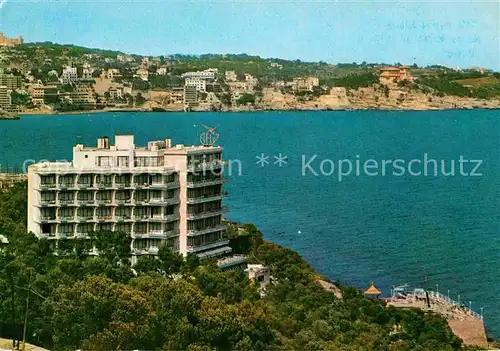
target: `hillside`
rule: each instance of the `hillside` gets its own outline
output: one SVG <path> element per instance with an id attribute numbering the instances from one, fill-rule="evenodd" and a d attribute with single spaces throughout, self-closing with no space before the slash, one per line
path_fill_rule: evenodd
<path id="1" fill-rule="evenodd" d="M 229 236 L 234 252 L 249 254 L 251 262 L 263 264 L 270 268 L 274 283 L 267 287 L 264 296 L 259 295 L 256 286 L 242 270 L 222 271 L 210 260 L 200 262 L 193 254 L 184 259 L 164 246 L 160 250 L 158 259 L 141 259 L 134 268 L 135 275 L 128 262 L 130 243 L 121 233 L 95 233 L 90 236 L 101 253 L 98 258 L 86 255 L 89 241 L 84 239 L 60 241 L 56 254 L 49 242 L 26 233 L 26 183 L 20 183 L 8 192 L 0 193 L 0 232 L 7 234 L 10 242 L 0 253 L 0 337 L 20 336 L 19 331 L 24 322 L 27 291 L 31 292 L 26 336 L 29 342 L 53 350 L 83 349 L 102 350 L 118 349 L 181 350 L 201 351 L 220 350 L 459 350 L 462 343 L 451 331 L 444 319 L 437 315 L 416 310 L 387 307 L 380 301 L 363 297 L 357 289 L 331 284 L 318 284 L 318 275 L 296 252 L 262 240 L 262 234 L 252 225 L 241 226 L 232 224 Z"/>

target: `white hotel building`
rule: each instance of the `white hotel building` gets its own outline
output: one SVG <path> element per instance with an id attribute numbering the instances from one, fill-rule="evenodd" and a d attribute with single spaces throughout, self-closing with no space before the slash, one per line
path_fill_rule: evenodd
<path id="1" fill-rule="evenodd" d="M 73 162 L 47 162 L 31 165 L 28 170 L 28 230 L 34 233 L 37 237 L 58 240 L 87 237 L 90 231 L 119 231 L 132 235 L 132 262 L 140 255 L 155 255 L 162 244 L 166 243 L 172 250 L 183 254 L 196 253 L 202 258 L 211 257 L 231 251 L 226 238 L 226 228 L 222 221 L 224 192 L 223 187 L 224 180 L 223 173 L 222 148 L 214 146 L 197 146 L 171 145 L 171 139 L 148 142 L 147 147 L 135 147 L 133 135 L 116 135 L 114 145 L 110 145 L 107 137 L 99 138 L 96 147 L 89 147 L 79 144 L 73 147 Z"/>

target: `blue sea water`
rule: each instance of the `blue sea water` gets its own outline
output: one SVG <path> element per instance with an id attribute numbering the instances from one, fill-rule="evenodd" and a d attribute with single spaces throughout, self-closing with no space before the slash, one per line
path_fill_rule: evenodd
<path id="1" fill-rule="evenodd" d="M 380 111 L 217 113 L 108 113 L 85 115 L 25 116 L 19 121 L 0 121 L 0 163 L 19 166 L 26 160 L 70 160 L 74 143 L 94 144 L 98 136 L 131 133 L 136 135 L 136 145 L 143 145 L 149 140 L 171 137 L 174 143 L 197 144 L 204 124 L 218 127 L 220 145 L 224 146 L 224 157 L 231 161 L 231 176 L 227 184 L 229 212 L 227 216 L 231 220 L 255 223 L 268 239 L 298 251 L 322 274 L 346 284 L 364 288 L 372 281 L 387 295 L 392 285 L 406 283 L 438 290 L 457 300 L 458 293 L 465 304 L 472 300 L 472 308 L 479 312 L 483 306 L 486 324 L 492 336 L 500 338 L 500 111 L 474 110 L 463 111 L 388 112 Z M 385 176 L 381 175 L 383 160 L 401 159 L 406 164 L 413 159 L 424 161 L 424 154 L 430 159 L 446 161 L 446 173 L 450 170 L 451 160 L 455 160 L 455 176 L 434 175 L 434 166 L 429 164 L 428 175 L 409 175 L 407 168 L 403 176 L 394 176 L 391 164 L 387 164 Z M 352 174 L 339 181 L 337 168 L 331 176 L 331 160 L 336 168 L 340 159 L 350 159 L 354 167 L 359 158 L 360 175 Z M 467 160 L 483 160 L 478 170 L 481 176 L 461 176 L 459 166 L 460 156 Z M 370 175 L 363 171 L 363 162 L 369 158 L 379 162 L 378 175 Z M 310 165 L 316 176 L 308 167 L 302 175 L 302 165 L 316 155 Z M 274 164 L 280 153 L 286 157 L 287 164 Z M 270 158 L 262 166 L 256 162 L 261 154 Z M 466 163 L 462 172 L 470 173 L 474 165 Z M 421 169 L 417 160 L 411 169 L 416 173 Z M 323 175 L 319 166 L 323 160 Z M 238 162 L 242 164 L 238 176 Z"/>

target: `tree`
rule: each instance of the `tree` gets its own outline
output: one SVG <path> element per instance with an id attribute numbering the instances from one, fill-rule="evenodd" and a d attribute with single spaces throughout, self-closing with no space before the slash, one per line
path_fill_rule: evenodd
<path id="1" fill-rule="evenodd" d="M 184 262 L 184 258 L 181 254 L 173 252 L 167 245 L 168 244 L 163 244 L 160 248 L 158 254 L 158 259 L 160 263 L 160 268 L 162 272 L 168 275 L 179 273 Z"/>
<path id="2" fill-rule="evenodd" d="M 255 104 L 255 96 L 254 94 L 244 93 L 238 98 L 237 103 L 239 105 Z"/>
<path id="3" fill-rule="evenodd" d="M 131 349 L 144 348 L 150 345 L 148 320 L 153 314 L 152 306 L 144 294 L 122 284 L 117 284 L 104 277 L 90 277 L 71 286 L 63 286 L 56 291 L 53 297 L 46 303 L 45 308 L 50 317 L 50 327 L 56 348 L 71 348 L 75 349 L 82 348 L 99 350 L 120 349 Z"/>
<path id="4" fill-rule="evenodd" d="M 146 99 L 144 98 L 140 92 L 138 92 L 135 97 L 135 102 L 137 106 L 141 106 L 145 103 Z"/>
<path id="5" fill-rule="evenodd" d="M 104 92 L 104 97 L 106 101 L 110 101 L 111 97 L 111 95 L 109 91 L 105 91 L 107 92 Z"/>
<path id="6" fill-rule="evenodd" d="M 18 92 L 15 90 L 13 90 L 10 95 L 11 95 L 11 103 L 14 105 L 26 105 L 29 103 L 30 99 L 29 95 L 27 93 L 23 92 Z"/>
<path id="7" fill-rule="evenodd" d="M 123 264 L 128 265 L 130 264 L 129 260 L 131 253 L 130 245 L 132 240 L 130 236 L 121 232 L 115 231 L 98 231 L 89 233 L 89 236 L 93 245 L 98 251 L 100 256 L 105 257 L 111 264 Z"/>

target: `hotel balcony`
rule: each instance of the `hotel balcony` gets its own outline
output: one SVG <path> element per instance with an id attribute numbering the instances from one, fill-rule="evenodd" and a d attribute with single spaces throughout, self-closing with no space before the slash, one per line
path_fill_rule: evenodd
<path id="1" fill-rule="evenodd" d="M 153 205 L 161 205 L 166 206 L 169 202 L 167 198 L 150 198 L 149 201 L 150 204 Z"/>
<path id="2" fill-rule="evenodd" d="M 98 199 L 95 201 L 96 205 L 112 205 L 112 200 L 110 199 Z"/>
<path id="3" fill-rule="evenodd" d="M 171 230 L 166 230 L 168 231 L 160 230 L 151 230 L 146 234 L 144 234 L 141 238 L 161 239 L 167 239 L 171 237 L 174 237 L 179 235 L 179 230 L 177 229 L 173 229 Z"/>
<path id="4" fill-rule="evenodd" d="M 227 207 L 223 207 L 223 208 L 213 210 L 209 210 L 198 213 L 195 213 L 187 214 L 187 219 L 189 220 L 193 220 L 200 219 L 221 215 L 224 213 L 228 212 L 228 208 Z"/>
<path id="5" fill-rule="evenodd" d="M 60 183 L 57 188 L 59 190 L 75 190 L 76 188 L 74 183 Z"/>
<path id="6" fill-rule="evenodd" d="M 91 216 L 77 216 L 77 221 L 82 222 L 94 222 L 96 221 L 93 215 Z"/>
<path id="7" fill-rule="evenodd" d="M 57 219 L 60 223 L 64 223 L 76 221 L 76 219 L 74 215 L 68 215 L 66 216 L 59 216 L 59 218 Z"/>
<path id="8" fill-rule="evenodd" d="M 97 205 L 94 199 L 80 200 L 78 198 L 77 203 L 77 205 L 80 206 L 88 206 Z"/>
<path id="9" fill-rule="evenodd" d="M 41 206 L 58 206 L 57 202 L 54 198 L 53 200 L 41 200 L 40 203 Z"/>
<path id="10" fill-rule="evenodd" d="M 110 182 L 106 183 L 96 183 L 94 187 L 98 189 L 111 189 L 113 188 L 113 184 Z"/>
<path id="11" fill-rule="evenodd" d="M 175 221 L 179 219 L 179 215 L 177 214 L 173 214 L 169 215 L 154 215 L 148 218 L 149 221 L 154 221 L 152 222 L 159 221 L 164 222 Z"/>
<path id="12" fill-rule="evenodd" d="M 71 239 L 75 237 L 75 233 L 73 232 L 57 232 L 56 237 L 58 239 Z"/>
<path id="13" fill-rule="evenodd" d="M 124 189 L 131 188 L 131 184 L 130 182 L 126 182 L 124 183 L 115 183 L 115 184 L 114 188 L 119 189 Z"/>
<path id="14" fill-rule="evenodd" d="M 212 160 L 214 161 L 205 162 L 201 162 L 194 164 L 190 164 L 187 166 L 187 170 L 191 172 L 195 172 L 207 170 L 211 170 L 223 168 L 225 164 L 225 161 L 221 160 Z"/>
<path id="15" fill-rule="evenodd" d="M 73 199 L 61 199 L 63 200 L 58 200 L 58 202 L 57 202 L 59 206 L 69 206 L 76 205 L 75 200 Z"/>
<path id="16" fill-rule="evenodd" d="M 218 179 L 205 180 L 199 181 L 193 181 L 187 182 L 187 187 L 190 188 L 195 188 L 209 186 L 222 184 L 227 181 L 227 179 L 223 177 L 222 177 Z"/>
<path id="17" fill-rule="evenodd" d="M 218 194 L 205 194 L 196 196 L 192 196 L 187 198 L 187 203 L 190 204 L 194 204 L 207 202 L 221 200 L 227 195 L 224 193 L 220 193 Z"/>
<path id="18" fill-rule="evenodd" d="M 220 224 L 218 225 L 210 226 L 200 229 L 188 229 L 187 231 L 187 235 L 190 236 L 197 236 L 219 231 L 225 230 L 227 228 L 225 224 Z"/>
<path id="19" fill-rule="evenodd" d="M 132 199 L 115 199 L 115 204 L 118 205 L 133 205 L 134 203 Z"/>
<path id="20" fill-rule="evenodd" d="M 187 246 L 187 252 L 192 253 L 194 253 L 210 249 L 219 247 L 220 246 L 228 245 L 230 240 L 224 239 L 212 243 L 199 245 L 195 246 Z"/>
<path id="21" fill-rule="evenodd" d="M 173 181 L 175 182 L 160 182 L 156 183 L 154 182 L 149 185 L 150 188 L 155 189 L 173 189 L 178 188 L 180 187 L 180 183 L 177 181 Z"/>
<path id="22" fill-rule="evenodd" d="M 58 185 L 55 183 L 46 183 L 44 184 L 40 184 L 39 189 L 40 190 L 56 190 L 58 189 Z"/>
<path id="23" fill-rule="evenodd" d="M 133 221 L 133 220 L 130 215 L 123 215 L 119 216 L 115 216 L 114 221 L 118 222 L 122 222 Z"/>
<path id="24" fill-rule="evenodd" d="M 77 183 L 77 188 L 80 189 L 89 189 L 94 188 L 94 185 L 90 182 L 84 182 L 80 183 Z"/>
<path id="25" fill-rule="evenodd" d="M 140 248 L 142 249 L 136 248 L 132 249 L 132 253 L 135 255 L 157 255 L 159 250 L 159 248 L 157 247 L 147 247 L 145 248 Z"/>
<path id="26" fill-rule="evenodd" d="M 54 216 L 40 216 L 40 220 L 37 222 L 42 223 L 57 223 L 58 221 L 56 217 Z"/>
<path id="27" fill-rule="evenodd" d="M 108 216 L 97 216 L 96 221 L 101 222 L 107 222 L 112 221 L 112 216 L 110 215 L 106 215 Z"/>

